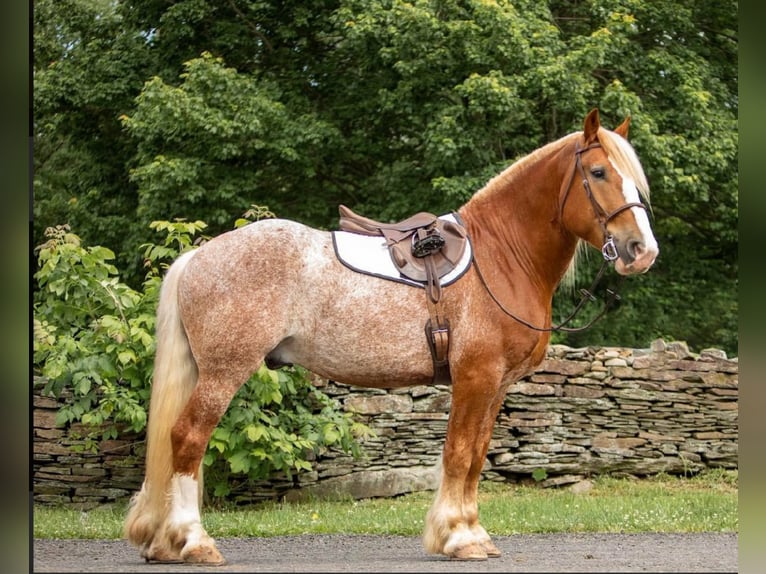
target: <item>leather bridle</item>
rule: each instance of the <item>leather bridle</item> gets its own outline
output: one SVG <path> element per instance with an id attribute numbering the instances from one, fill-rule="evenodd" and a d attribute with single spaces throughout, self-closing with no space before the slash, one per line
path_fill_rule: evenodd
<path id="1" fill-rule="evenodd" d="M 604 260 L 596 276 L 588 289 L 580 289 L 581 299 L 570 314 L 557 325 L 549 327 L 538 327 L 521 318 L 507 309 L 496 297 L 489 287 L 477 263 L 475 250 L 473 256 L 473 262 L 480 280 L 492 299 L 504 313 L 518 322 L 533 330 L 549 332 L 553 331 L 572 332 L 580 332 L 586 330 L 605 314 L 615 301 L 619 300 L 620 296 L 615 290 L 606 289 L 607 298 L 600 312 L 585 325 L 580 327 L 568 327 L 564 326 L 572 320 L 588 301 L 597 301 L 593 293 L 602 278 L 609 263 L 615 261 L 619 256 L 613 237 L 607 230 L 607 223 L 624 211 L 634 207 L 639 207 L 646 210 L 646 206 L 639 202 L 627 202 L 609 213 L 601 206 L 593 195 L 589 180 L 582 165 L 581 155 L 588 151 L 602 146 L 597 142 L 582 148 L 577 141 L 575 152 L 575 164 L 568 178 L 562 183 L 559 205 L 559 223 L 563 222 L 563 215 L 564 207 L 573 183 L 575 174 L 579 172 L 585 192 L 594 210 L 603 234 L 604 240 L 601 250 Z M 618 286 L 622 283 L 623 275 L 618 282 Z"/>
<path id="2" fill-rule="evenodd" d="M 639 202 L 630 202 L 622 205 L 611 212 L 607 212 L 598 202 L 594 196 L 588 178 L 582 165 L 581 157 L 583 153 L 592 149 L 600 148 L 601 144 L 597 142 L 581 149 L 578 141 L 575 151 L 575 165 L 568 179 L 562 186 L 559 205 L 559 221 L 563 223 L 563 213 L 566 201 L 568 199 L 575 173 L 579 172 L 586 195 L 592 205 L 602 231 L 604 239 L 602 253 L 606 261 L 613 261 L 619 258 L 613 237 L 607 230 L 607 223 L 624 211 L 634 207 L 638 207 L 646 210 L 646 206 Z"/>

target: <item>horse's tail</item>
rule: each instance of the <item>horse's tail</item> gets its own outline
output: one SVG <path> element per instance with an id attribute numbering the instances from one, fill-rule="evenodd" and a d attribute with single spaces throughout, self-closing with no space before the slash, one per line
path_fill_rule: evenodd
<path id="1" fill-rule="evenodd" d="M 185 406 L 197 381 L 198 372 L 180 316 L 178 302 L 178 284 L 183 271 L 194 252 L 192 251 L 181 256 L 172 264 L 163 281 L 156 318 L 156 350 L 146 440 L 145 479 L 140 490 L 132 499 L 124 527 L 124 536 L 137 547 L 150 543 L 159 526 L 163 523 L 168 511 L 169 487 L 173 472 L 172 461 L 171 429 Z"/>

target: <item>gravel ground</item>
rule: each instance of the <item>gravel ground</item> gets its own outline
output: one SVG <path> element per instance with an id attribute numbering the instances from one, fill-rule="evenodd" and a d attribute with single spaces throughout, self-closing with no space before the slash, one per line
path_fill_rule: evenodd
<path id="1" fill-rule="evenodd" d="M 218 547 L 228 561 L 226 565 L 217 567 L 147 564 L 140 558 L 137 550 L 123 540 L 61 540 L 35 539 L 33 545 L 33 572 L 176 572 L 356 572 L 686 572 L 738 572 L 738 535 L 734 533 L 700 533 L 696 534 L 548 534 L 493 537 L 503 556 L 483 562 L 458 562 L 426 554 L 418 537 L 347 535 L 310 535 L 264 538 L 225 538 L 216 540 Z"/>

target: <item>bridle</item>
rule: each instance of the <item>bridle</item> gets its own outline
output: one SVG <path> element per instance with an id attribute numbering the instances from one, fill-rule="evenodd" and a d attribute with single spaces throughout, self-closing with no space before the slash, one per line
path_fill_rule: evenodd
<path id="1" fill-rule="evenodd" d="M 549 327 L 538 327 L 521 318 L 507 309 L 497 298 L 489 287 L 478 265 L 474 251 L 473 264 L 484 287 L 492 299 L 504 313 L 518 322 L 533 330 L 549 332 L 553 331 L 572 332 L 580 332 L 586 330 L 602 317 L 620 296 L 615 289 L 606 289 L 607 296 L 603 307 L 600 312 L 585 325 L 580 327 L 565 327 L 579 312 L 587 301 L 597 301 L 593 293 L 604 274 L 609 263 L 615 261 L 619 256 L 613 237 L 607 230 L 607 224 L 615 217 L 624 211 L 634 207 L 639 207 L 646 210 L 646 206 L 639 202 L 628 202 L 608 213 L 598 202 L 592 192 L 589 180 L 582 165 L 581 155 L 589 150 L 601 147 L 600 142 L 592 143 L 582 149 L 577 141 L 575 152 L 575 161 L 574 166 L 568 178 L 562 183 L 559 205 L 559 222 L 563 222 L 563 215 L 564 207 L 573 183 L 575 175 L 578 171 L 582 179 L 582 185 L 595 213 L 602 231 L 604 240 L 601 250 L 603 257 L 603 262 L 589 288 L 580 290 L 581 298 L 571 313 L 557 325 Z M 625 276 L 621 276 L 618 282 L 618 287 L 623 282 Z"/>
<path id="2" fill-rule="evenodd" d="M 575 166 L 566 182 L 562 184 L 559 206 L 559 221 L 563 222 L 563 213 L 566 201 L 568 199 L 575 173 L 579 171 L 587 198 L 589 199 L 596 215 L 604 237 L 604 242 L 602 248 L 602 253 L 606 262 L 614 261 L 619 257 L 612 235 L 608 233 L 607 228 L 608 222 L 625 210 L 635 207 L 646 209 L 645 205 L 639 202 L 632 202 L 624 204 L 611 212 L 606 212 L 593 195 L 590 184 L 582 164 L 581 158 L 582 154 L 589 150 L 602 147 L 600 143 L 596 142 L 584 148 L 580 148 L 579 142 L 577 142 L 575 152 Z"/>

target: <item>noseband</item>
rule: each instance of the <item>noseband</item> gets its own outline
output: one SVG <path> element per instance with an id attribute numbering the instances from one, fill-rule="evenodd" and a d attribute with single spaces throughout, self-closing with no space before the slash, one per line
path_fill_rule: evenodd
<path id="1" fill-rule="evenodd" d="M 473 255 L 473 263 L 481 282 L 493 300 L 504 313 L 518 322 L 533 330 L 549 332 L 553 331 L 572 332 L 580 332 L 586 330 L 605 314 L 615 301 L 620 300 L 620 295 L 614 290 L 606 288 L 607 297 L 603 307 L 600 312 L 585 325 L 580 327 L 568 327 L 564 326 L 572 320 L 588 301 L 597 301 L 593 293 L 604 274 L 608 263 L 615 261 L 619 256 L 613 237 L 607 230 L 607 224 L 620 213 L 633 207 L 639 207 L 646 210 L 646 206 L 638 202 L 632 202 L 624 204 L 610 212 L 606 212 L 593 195 L 589 180 L 582 165 L 581 156 L 584 152 L 602 146 L 597 142 L 589 145 L 582 149 L 578 141 L 575 151 L 575 165 L 569 176 L 562 185 L 560 193 L 559 212 L 559 221 L 563 226 L 563 215 L 564 207 L 573 183 L 575 173 L 579 172 L 586 195 L 591 203 L 602 231 L 604 242 L 601 249 L 604 260 L 596 276 L 588 289 L 580 289 L 581 299 L 570 314 L 560 324 L 550 327 L 538 327 L 510 312 L 496 297 L 489 287 L 477 263 L 475 251 Z M 618 286 L 624 280 L 624 276 L 619 279 Z"/>

